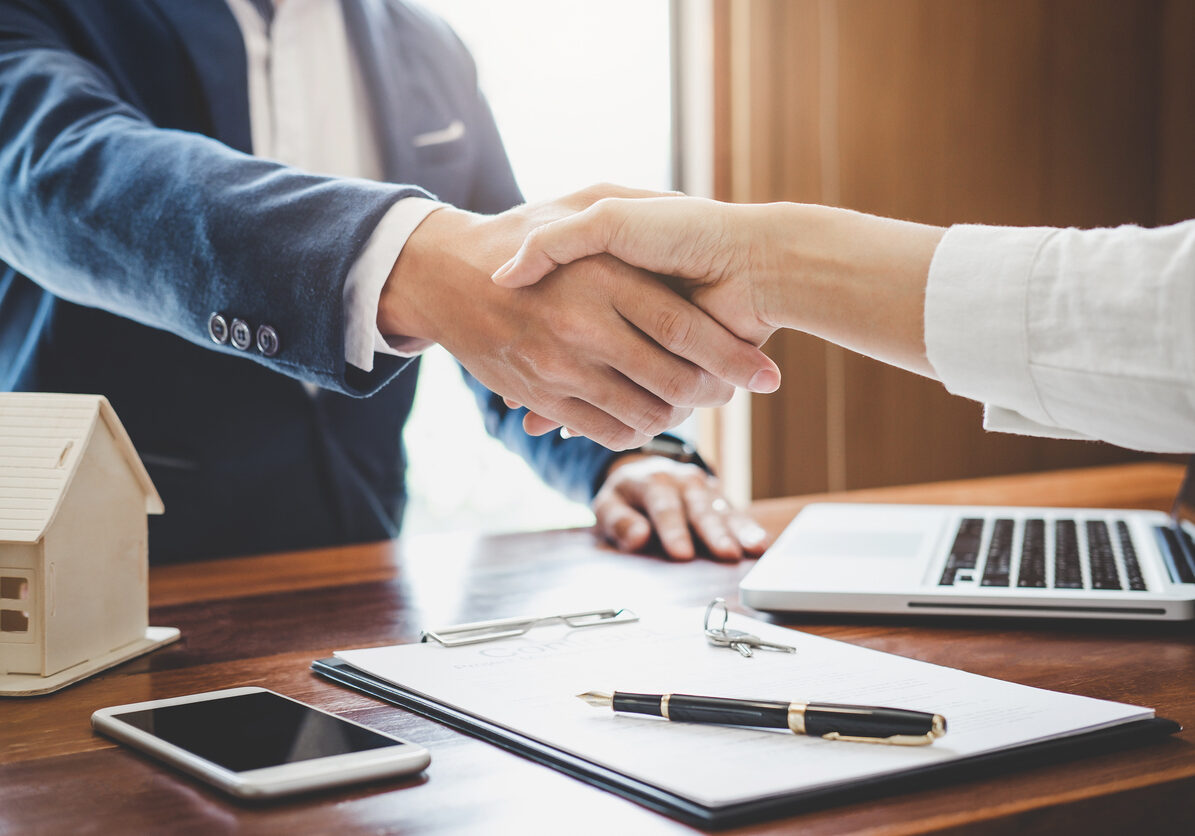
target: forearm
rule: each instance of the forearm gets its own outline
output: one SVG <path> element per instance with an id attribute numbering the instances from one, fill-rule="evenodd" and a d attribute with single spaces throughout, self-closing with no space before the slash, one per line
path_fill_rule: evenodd
<path id="1" fill-rule="evenodd" d="M 926 356 L 924 329 L 925 289 L 932 257 L 945 229 L 820 206 L 782 203 L 765 205 L 727 207 L 742 227 L 755 231 L 746 250 L 757 294 L 756 303 L 760 318 L 774 327 L 792 328 L 813 334 L 858 352 L 929 377 L 936 376 Z"/>
<path id="2" fill-rule="evenodd" d="M 388 185 L 317 177 L 241 154 L 205 136 L 157 128 L 120 100 L 103 74 L 65 50 L 6 48 L 0 51 L 0 134 L 8 138 L 0 151 L 0 225 L 7 231 L 0 242 L 0 258 L 59 297 L 168 331 L 212 349 L 248 356 L 286 374 L 358 394 L 379 387 L 400 364 L 388 363 L 386 372 L 349 384 L 346 379 L 341 292 L 345 276 L 373 227 L 394 201 L 418 191 Z M 206 326 L 213 311 L 276 327 L 282 346 L 272 357 L 214 344 Z"/>
<path id="3" fill-rule="evenodd" d="M 694 301 L 741 338 L 760 345 L 779 327 L 802 330 L 929 376 L 933 374 L 924 354 L 923 311 L 927 273 L 942 229 L 819 206 L 787 203 L 740 205 L 696 198 L 672 197 L 603 200 L 579 214 L 541 226 L 524 243 L 517 257 L 498 271 L 493 280 L 504 287 L 530 286 L 559 267 L 597 253 L 608 253 L 644 269 L 685 280 L 682 285 Z"/>

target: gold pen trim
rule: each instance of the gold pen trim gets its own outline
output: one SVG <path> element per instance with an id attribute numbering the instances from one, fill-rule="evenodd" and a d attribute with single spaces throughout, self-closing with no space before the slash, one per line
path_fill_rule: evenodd
<path id="1" fill-rule="evenodd" d="M 794 702 L 789 704 L 787 715 L 787 721 L 789 729 L 797 734 L 806 734 L 805 717 L 805 712 L 809 704 Z"/>
<path id="2" fill-rule="evenodd" d="M 669 711 L 669 701 L 672 694 L 665 694 L 661 696 L 660 705 L 660 713 L 665 719 L 670 720 Z"/>
<path id="3" fill-rule="evenodd" d="M 940 715 L 935 714 L 932 719 L 931 730 L 923 735 L 893 735 L 885 738 L 871 737 L 848 736 L 835 732 L 831 732 L 821 736 L 824 740 L 871 743 L 907 746 L 921 746 L 929 744 L 946 733 L 946 720 Z"/>

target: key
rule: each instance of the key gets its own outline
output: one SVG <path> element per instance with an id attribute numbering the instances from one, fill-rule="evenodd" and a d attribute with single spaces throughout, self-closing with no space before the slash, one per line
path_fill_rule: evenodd
<path id="1" fill-rule="evenodd" d="M 709 643 L 718 647 L 729 647 L 749 658 L 752 654 L 749 646 L 742 643 L 738 640 L 747 635 L 744 631 L 732 630 L 723 627 L 721 628 L 710 628 L 705 631 Z"/>
<path id="2" fill-rule="evenodd" d="M 788 645 L 766 641 L 755 635 L 739 630 L 723 628 L 706 630 L 706 634 L 709 641 L 716 646 L 730 647 L 746 657 L 752 656 L 752 648 L 760 648 L 782 652 L 795 652 L 795 648 Z"/>
<path id="3" fill-rule="evenodd" d="M 725 647 L 729 647 L 732 643 L 749 635 L 743 631 L 730 629 L 723 627 L 721 628 L 710 628 L 705 631 L 708 641 L 715 646 Z"/>
<path id="4" fill-rule="evenodd" d="M 743 631 L 723 629 L 706 629 L 707 640 L 711 644 L 718 647 L 727 647 L 735 650 L 745 657 L 753 656 L 750 643 L 751 636 Z"/>
<path id="5" fill-rule="evenodd" d="M 796 649 L 792 646 L 780 643 L 770 642 L 751 634 L 746 634 L 737 638 L 738 643 L 744 644 L 751 648 L 760 648 L 779 652 L 790 653 L 794 653 Z"/>

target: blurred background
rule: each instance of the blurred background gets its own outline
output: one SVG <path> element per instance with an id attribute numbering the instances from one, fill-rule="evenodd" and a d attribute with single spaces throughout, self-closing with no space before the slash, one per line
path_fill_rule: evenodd
<path id="1" fill-rule="evenodd" d="M 601 3 L 537 0 L 426 0 L 424 4 L 450 21 L 471 49 L 527 198 L 550 197 L 602 179 L 744 202 L 791 201 L 823 203 L 924 222 L 1070 226 L 1161 225 L 1195 216 L 1195 3 L 1184 0 L 612 0 Z M 785 372 L 785 384 L 775 395 L 740 397 L 723 409 L 704 413 L 690 429 L 739 502 L 765 497 L 1106 463 L 1142 457 L 1102 444 L 1052 441 L 983 433 L 980 405 L 947 395 L 941 386 L 799 334 L 781 334 L 766 347 Z M 407 438 L 413 463 L 409 532 L 464 526 L 489 530 L 588 523 L 586 509 L 560 500 L 485 435 L 474 409 L 429 407 L 436 398 L 463 397 L 450 357 L 430 357 Z M 454 493 L 462 473 L 476 474 L 472 497 Z M 446 427 L 444 415 L 457 415 L 474 426 Z"/>
<path id="2" fill-rule="evenodd" d="M 530 201 L 554 198 L 604 180 L 666 190 L 673 187 L 672 119 L 671 10 L 668 0 L 606 0 L 602 3 L 552 0 L 426 0 L 421 4 L 450 23 L 474 55 L 482 88 L 489 101 L 524 196 Z M 412 414 L 404 433 L 409 459 L 408 484 L 410 495 L 403 532 L 408 534 L 461 530 L 493 532 L 583 526 L 594 522 L 587 506 L 571 502 L 545 485 L 523 460 L 487 435 L 479 413 L 452 357 L 438 346 L 425 355 Z"/>

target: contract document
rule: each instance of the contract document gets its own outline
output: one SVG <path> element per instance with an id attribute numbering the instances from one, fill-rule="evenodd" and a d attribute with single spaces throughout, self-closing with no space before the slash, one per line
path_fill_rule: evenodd
<path id="1" fill-rule="evenodd" d="M 792 802 L 890 777 L 929 772 L 946 774 L 945 765 L 1136 724 L 1141 737 L 1173 732 L 1178 726 L 1155 719 L 1151 709 L 1015 684 L 799 632 L 732 613 L 728 626 L 796 647 L 795 654 L 758 650 L 750 657 L 708 643 L 703 631 L 703 609 L 639 613 L 639 622 L 581 628 L 545 625 L 518 637 L 453 648 L 427 643 L 342 651 L 314 665 L 316 671 L 365 690 L 440 719 L 684 818 L 708 824 L 735 823 L 794 809 Z M 902 708 L 940 714 L 947 719 L 947 734 L 930 745 L 908 746 L 832 741 L 784 730 L 672 722 L 659 717 L 617 713 L 589 706 L 576 696 L 590 690 L 657 694 L 678 693 L 762 700 L 831 702 Z"/>

